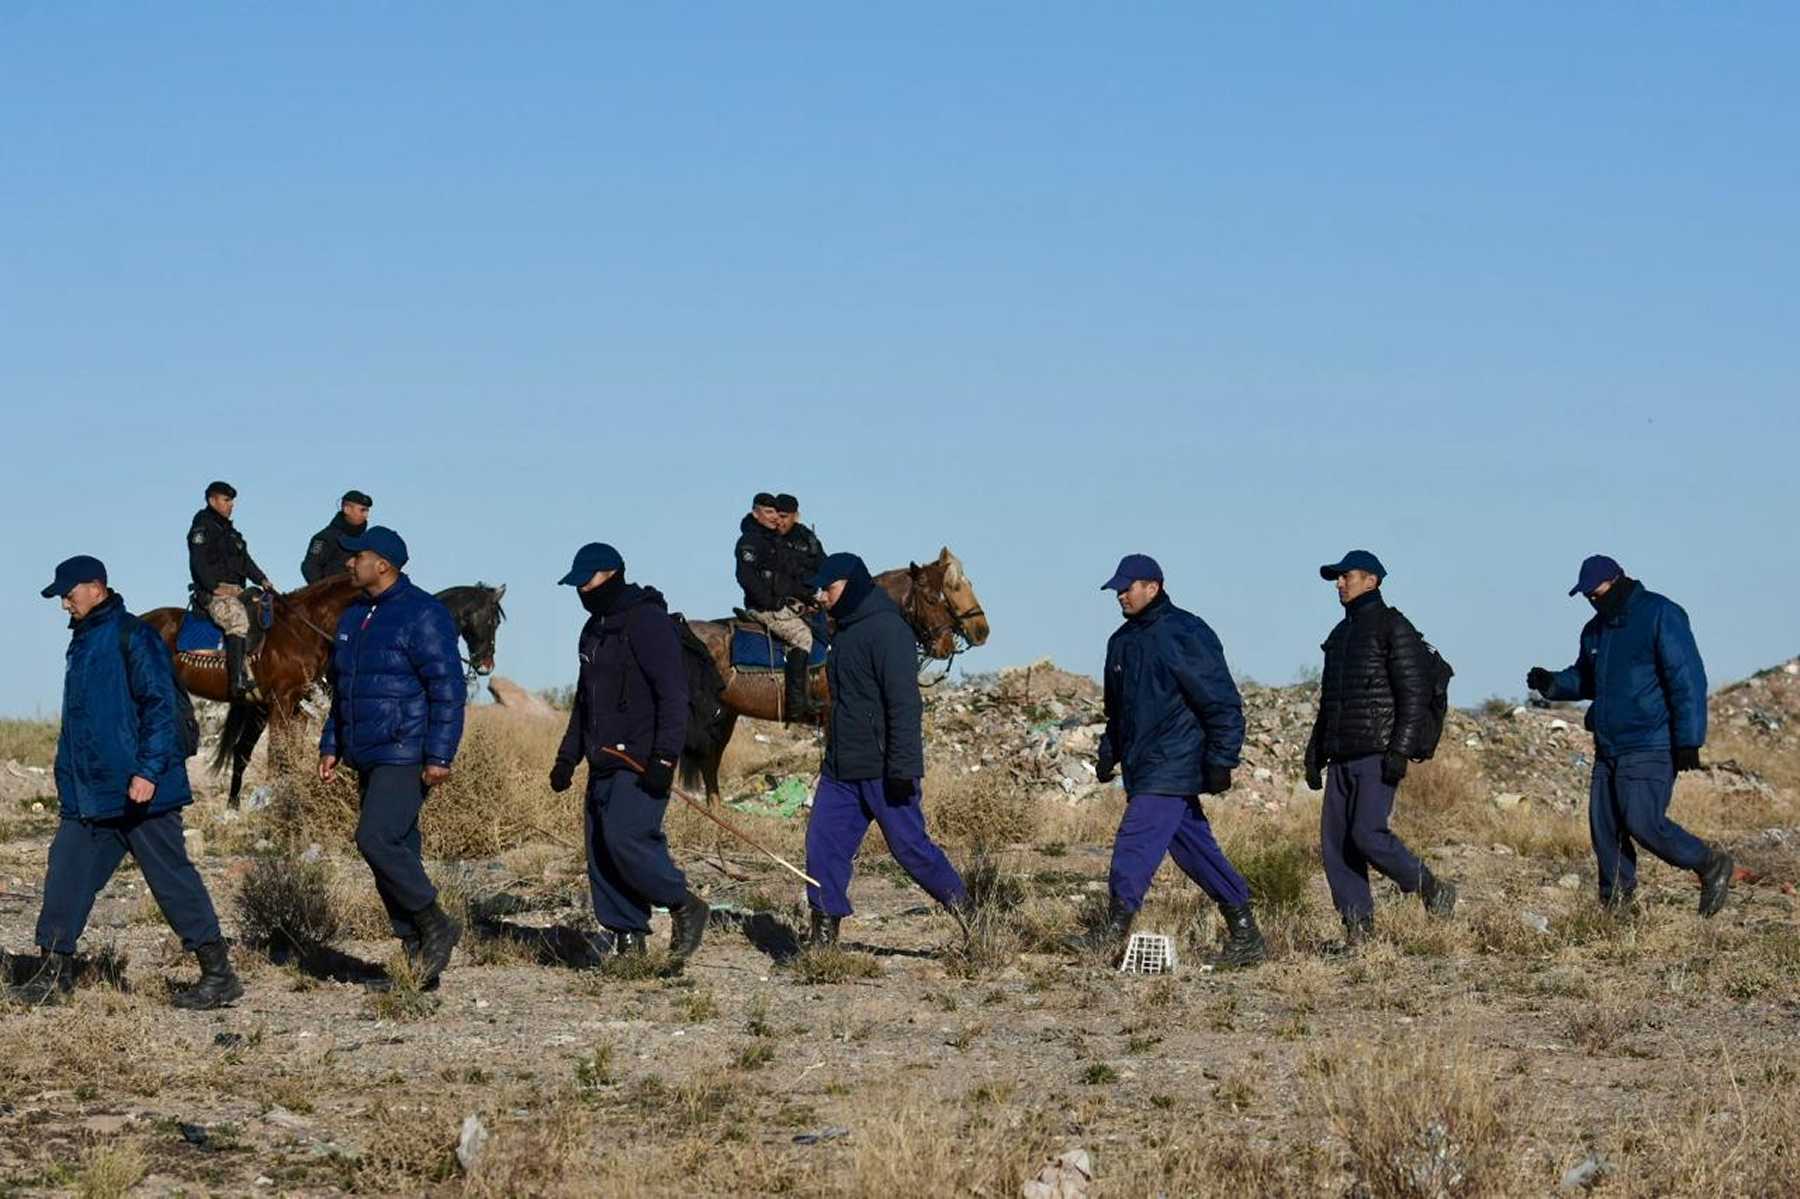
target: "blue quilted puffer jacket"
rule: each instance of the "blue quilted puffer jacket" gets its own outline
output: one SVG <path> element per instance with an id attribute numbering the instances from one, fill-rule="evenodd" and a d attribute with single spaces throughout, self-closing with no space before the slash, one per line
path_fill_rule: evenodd
<path id="1" fill-rule="evenodd" d="M 328 675 L 334 702 L 320 741 L 320 754 L 334 756 L 353 767 L 420 764 L 450 765 L 462 735 L 466 690 L 457 645 L 457 628 L 446 607 L 403 575 L 377 598 L 359 597 L 341 616 Z"/>

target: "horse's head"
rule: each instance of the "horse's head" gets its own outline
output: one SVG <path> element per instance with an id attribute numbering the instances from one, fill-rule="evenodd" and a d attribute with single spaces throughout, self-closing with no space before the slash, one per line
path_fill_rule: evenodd
<path id="1" fill-rule="evenodd" d="M 913 589 L 908 613 L 925 653 L 932 658 L 948 659 L 962 649 L 983 645 L 990 634 L 989 623 L 961 561 L 945 546 L 936 560 L 922 566 L 916 563 L 908 566 Z"/>
<path id="2" fill-rule="evenodd" d="M 472 674 L 482 677 L 493 672 L 495 665 L 498 626 L 505 618 L 502 602 L 506 586 L 489 587 L 479 582 L 472 586 L 454 587 L 438 594 L 438 598 L 449 608 L 468 650 L 468 661 Z"/>

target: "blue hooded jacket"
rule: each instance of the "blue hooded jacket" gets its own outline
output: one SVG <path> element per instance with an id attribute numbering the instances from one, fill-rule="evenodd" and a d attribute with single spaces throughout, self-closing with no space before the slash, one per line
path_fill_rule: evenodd
<path id="1" fill-rule="evenodd" d="M 1127 794 L 1197 795 L 1202 790 L 1205 765 L 1229 769 L 1238 765 L 1245 729 L 1240 694 L 1230 674 L 1219 638 L 1201 618 L 1174 605 L 1165 593 L 1115 631 L 1108 642 L 1104 686 L 1107 727 L 1101 741 L 1100 758 L 1119 764 Z"/>
<path id="2" fill-rule="evenodd" d="M 1707 684 L 1704 666 L 1683 608 L 1629 578 L 1615 584 L 1632 589 L 1614 613 L 1595 615 L 1582 629 L 1578 660 L 1555 675 L 1547 699 L 1569 701 L 1584 699 L 1593 701 L 1584 724 L 1594 734 L 1597 751 L 1609 757 L 1640 751 L 1669 751 L 1676 747 L 1699 747 L 1705 743 L 1707 731 Z"/>
<path id="3" fill-rule="evenodd" d="M 54 769 L 61 816 L 89 821 L 114 819 L 132 810 L 156 815 L 189 804 L 192 796 L 178 729 L 175 686 L 170 655 L 160 635 L 126 611 L 121 597 L 115 592 L 73 625 L 67 656 L 61 723 Z M 134 775 L 155 783 L 155 792 L 148 805 L 130 805 L 126 792 Z M 121 621 L 129 626 L 125 652 L 121 652 Z"/>
<path id="4" fill-rule="evenodd" d="M 451 765 L 463 731 L 466 687 L 461 667 L 455 621 L 442 603 L 401 574 L 390 588 L 377 597 L 359 596 L 340 617 L 327 675 L 334 701 L 320 740 L 320 755 L 336 756 L 356 769 L 382 765 Z"/>

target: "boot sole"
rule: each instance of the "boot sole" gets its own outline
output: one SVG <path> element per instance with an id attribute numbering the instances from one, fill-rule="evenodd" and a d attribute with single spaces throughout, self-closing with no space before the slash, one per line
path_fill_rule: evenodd
<path id="1" fill-rule="evenodd" d="M 181 992 L 170 998 L 171 1006 L 183 1010 L 192 1010 L 197 1011 L 214 1010 L 228 1006 L 244 995 L 244 989 L 240 981 L 235 980 L 228 994 L 202 999 L 185 999 L 190 992 Z"/>

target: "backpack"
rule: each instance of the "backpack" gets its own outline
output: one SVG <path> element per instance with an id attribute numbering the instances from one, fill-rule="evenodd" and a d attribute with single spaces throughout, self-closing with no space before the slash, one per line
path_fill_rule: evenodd
<path id="1" fill-rule="evenodd" d="M 1430 692 L 1427 707 L 1427 719 L 1417 761 L 1428 760 L 1433 757 L 1442 737 L 1449 709 L 1448 686 L 1455 672 L 1434 645 L 1424 640 L 1430 671 Z M 1390 631 L 1392 620 L 1400 615 L 1397 609 L 1389 608 Z"/>
<path id="2" fill-rule="evenodd" d="M 200 743 L 200 728 L 189 693 L 174 676 L 173 662 L 171 658 L 170 672 L 175 700 L 175 713 L 177 740 L 184 760 L 197 754 Z M 143 622 L 126 614 L 119 622 L 119 649 L 125 665 L 127 682 L 129 688 L 129 646 L 135 627 Z"/>

